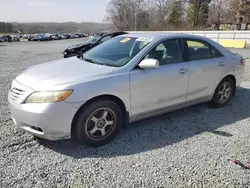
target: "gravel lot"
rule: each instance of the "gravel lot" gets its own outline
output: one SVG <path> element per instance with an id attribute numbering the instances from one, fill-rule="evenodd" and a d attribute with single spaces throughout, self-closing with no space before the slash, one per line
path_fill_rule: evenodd
<path id="1" fill-rule="evenodd" d="M 5 44 L 0 44 L 0 84 L 1 88 L 0 99 L 1 104 L 0 117 L 0 187 L 89 187 L 161 187 L 216 187 L 250 187 L 250 172 L 232 164 L 231 160 L 236 158 L 246 163 L 250 161 L 250 149 L 249 145 L 250 131 L 250 109 L 249 105 L 250 87 L 250 61 L 247 62 L 245 81 L 239 89 L 237 94 L 228 106 L 222 109 L 212 109 L 206 104 L 199 105 L 142 121 L 132 124 L 117 137 L 115 141 L 103 147 L 97 148 L 88 148 L 68 140 L 67 141 L 53 142 L 33 139 L 34 137 L 17 129 L 10 119 L 7 104 L 7 93 L 12 79 L 26 68 L 44 62 L 57 59 L 62 57 L 61 52 L 71 44 L 79 43 L 79 40 L 65 40 L 67 41 L 43 42 L 38 43 L 28 42 Z M 250 56 L 250 49 L 246 50 L 234 50 L 245 57 Z"/>

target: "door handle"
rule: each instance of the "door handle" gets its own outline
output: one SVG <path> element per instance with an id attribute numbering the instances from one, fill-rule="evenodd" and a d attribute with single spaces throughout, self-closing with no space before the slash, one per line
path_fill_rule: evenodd
<path id="1" fill-rule="evenodd" d="M 222 67 L 226 65 L 226 63 L 222 62 L 220 62 L 219 65 L 220 66 Z"/>
<path id="2" fill-rule="evenodd" d="M 185 69 L 183 68 L 179 70 L 178 73 L 182 74 L 186 74 L 184 73 L 188 72 L 188 69 Z"/>

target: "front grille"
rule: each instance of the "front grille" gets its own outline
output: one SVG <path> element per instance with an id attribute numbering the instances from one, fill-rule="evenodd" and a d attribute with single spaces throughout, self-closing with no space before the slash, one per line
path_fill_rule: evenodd
<path id="1" fill-rule="evenodd" d="M 12 90 L 11 88 L 10 95 L 13 100 L 16 100 L 20 98 L 25 92 L 26 91 L 17 88 L 13 88 Z"/>

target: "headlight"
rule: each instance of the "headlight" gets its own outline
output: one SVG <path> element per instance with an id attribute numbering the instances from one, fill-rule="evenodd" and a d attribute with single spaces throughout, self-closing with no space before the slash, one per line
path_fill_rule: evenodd
<path id="1" fill-rule="evenodd" d="M 64 100 L 72 94 L 73 90 L 66 90 L 62 91 L 55 91 L 39 92 L 35 92 L 30 95 L 25 101 L 24 103 L 46 103 L 59 102 Z"/>

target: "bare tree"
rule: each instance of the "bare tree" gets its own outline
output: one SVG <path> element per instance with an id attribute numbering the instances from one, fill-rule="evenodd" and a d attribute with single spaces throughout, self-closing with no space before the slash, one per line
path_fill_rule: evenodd
<path id="1" fill-rule="evenodd" d="M 248 0 L 231 0 L 229 4 L 228 12 L 229 18 L 232 23 L 236 23 L 237 24 L 237 28 L 240 29 L 240 26 L 242 22 L 249 22 L 250 20 L 250 1 Z"/>
<path id="2" fill-rule="evenodd" d="M 111 0 L 108 5 L 106 11 L 106 18 L 105 20 L 114 24 L 115 27 L 119 30 L 136 30 L 139 22 L 141 21 L 137 19 L 140 18 L 139 14 L 141 13 L 145 0 Z"/>
<path id="3" fill-rule="evenodd" d="M 140 29 L 153 30 L 161 30 L 172 29 L 168 26 L 171 25 L 183 29 L 202 29 L 206 28 L 208 23 L 212 23 L 218 26 L 224 22 L 235 23 L 247 22 L 250 18 L 250 2 L 247 0 L 177 0 L 111 0 L 108 5 L 106 11 L 106 21 L 111 23 L 119 30 L 136 30 Z"/>
<path id="4" fill-rule="evenodd" d="M 168 0 L 155 0 L 156 13 L 157 13 L 156 17 L 157 23 L 157 27 L 156 25 L 155 30 L 163 29 L 165 28 L 167 24 L 167 20 L 170 6 L 168 5 L 170 5 L 170 1 Z"/>
<path id="5" fill-rule="evenodd" d="M 134 20 L 134 30 L 137 30 L 138 22 L 139 22 L 143 21 L 137 18 L 144 18 L 139 16 L 143 14 L 141 14 L 143 11 L 143 6 L 145 2 L 145 0 L 134 0 L 132 4 L 133 8 Z"/>
<path id="6" fill-rule="evenodd" d="M 211 24 L 215 24 L 218 28 L 220 24 L 225 20 L 224 18 L 227 12 L 228 6 L 228 0 L 212 0 L 209 7 L 209 23 Z"/>
<path id="7" fill-rule="evenodd" d="M 238 28 L 239 26 L 242 22 L 247 22 L 248 20 L 248 18 L 250 14 L 250 4 L 249 0 L 240 0 L 238 4 L 238 11 L 236 15 L 236 17 Z"/>
<path id="8" fill-rule="evenodd" d="M 127 6 L 129 2 L 128 0 L 111 0 L 107 6 L 106 13 L 107 11 L 107 14 L 105 20 L 112 23 L 117 28 L 115 29 L 121 30 L 125 30 L 129 29 L 129 27 L 131 18 L 130 14 L 132 14 L 128 12 Z"/>

